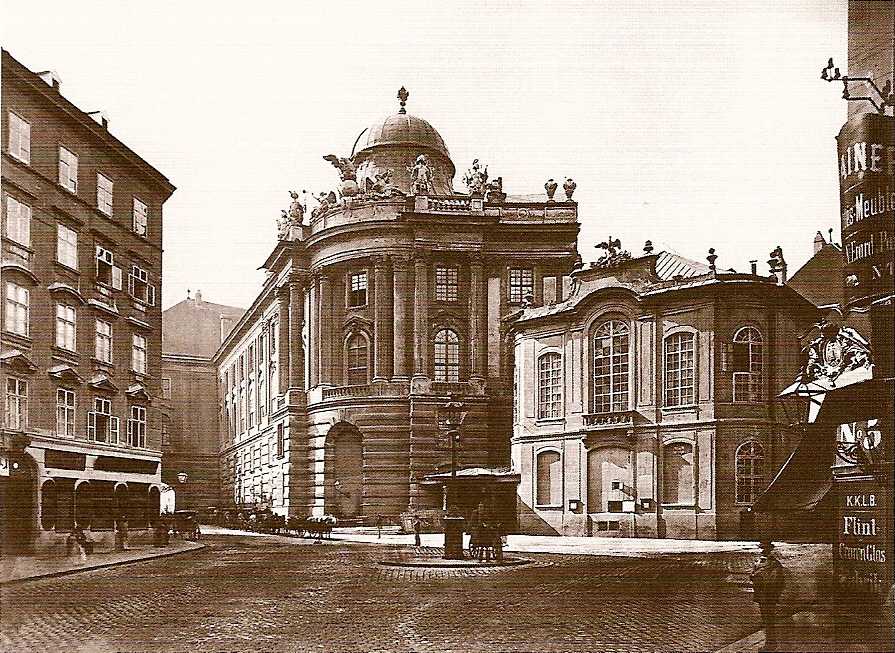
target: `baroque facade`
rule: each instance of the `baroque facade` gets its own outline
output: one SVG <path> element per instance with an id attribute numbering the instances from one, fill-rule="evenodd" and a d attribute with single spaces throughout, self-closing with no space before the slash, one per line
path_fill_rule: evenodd
<path id="1" fill-rule="evenodd" d="M 644 255 L 633 259 L 610 239 L 603 259 L 572 273 L 573 293 L 564 301 L 525 309 L 512 319 L 515 347 L 516 403 L 512 447 L 513 469 L 521 475 L 518 487 L 519 529 L 524 533 L 628 537 L 663 537 L 689 539 L 729 539 L 741 537 L 742 517 L 796 444 L 774 399 L 798 370 L 800 347 L 796 335 L 816 321 L 816 308 L 777 278 L 715 270 L 713 251 L 706 266 L 666 251 L 654 254 L 648 242 Z"/>
<path id="2" fill-rule="evenodd" d="M 103 114 L 83 112 L 62 96 L 58 76 L 51 72 L 33 73 L 4 51 L 2 55 L 2 193 L 3 197 L 2 272 L 3 291 L 0 377 L 5 395 L 0 452 L 0 501 L 5 544 L 14 549 L 48 549 L 60 544 L 76 522 L 89 531 L 98 544 L 111 542 L 115 521 L 128 521 L 132 531 L 146 528 L 159 506 L 161 442 L 160 396 L 161 348 L 162 205 L 175 189 L 166 178 L 110 133 Z"/>
<path id="3" fill-rule="evenodd" d="M 476 162 L 466 175 L 468 194 L 453 190 L 454 165 L 439 133 L 426 121 L 405 112 L 407 93 L 402 88 L 400 111 L 362 131 L 350 157 L 326 156 L 341 176 L 339 191 L 317 194 L 311 214 L 296 194 L 280 222 L 280 239 L 264 264 L 268 278 L 260 294 L 216 354 L 221 392 L 221 468 L 224 496 L 240 507 L 266 505 L 284 515 L 332 514 L 345 519 L 380 515 L 394 521 L 403 513 L 442 509 L 442 480 L 436 475 L 447 471 L 451 455 L 441 447 L 436 412 L 450 397 L 460 398 L 466 411 L 458 466 L 492 478 L 508 468 L 513 365 L 500 320 L 527 301 L 554 300 L 568 285 L 567 273 L 575 259 L 578 224 L 573 181 L 566 181 L 566 200 L 553 200 L 556 184 L 548 188 L 549 197 L 512 197 L 503 192 L 503 179 L 488 179 L 487 170 Z M 474 481 L 464 496 L 467 510 L 486 498 L 513 518 L 513 488 L 485 495 Z"/>

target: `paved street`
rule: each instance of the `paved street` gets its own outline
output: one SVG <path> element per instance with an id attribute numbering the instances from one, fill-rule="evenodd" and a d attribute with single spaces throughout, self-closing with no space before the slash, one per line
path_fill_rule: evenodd
<path id="1" fill-rule="evenodd" d="M 530 554 L 531 566 L 492 570 L 430 570 L 387 568 L 376 563 L 399 552 L 393 547 L 335 543 L 318 545 L 307 540 L 228 536 L 207 538 L 208 547 L 200 552 L 53 579 L 40 580 L 2 588 L 2 651 L 309 651 L 712 651 L 756 630 L 757 614 L 747 595 L 722 572 L 683 556 L 643 559 L 564 555 Z"/>

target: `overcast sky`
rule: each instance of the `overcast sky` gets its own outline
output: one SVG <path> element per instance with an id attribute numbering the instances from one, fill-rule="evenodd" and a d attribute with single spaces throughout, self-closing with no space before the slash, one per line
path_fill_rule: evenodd
<path id="1" fill-rule="evenodd" d="M 846 0 L 800 0 L 677 2 L 334 2 L 58 2 L 2 0 L 2 45 L 31 70 L 54 69 L 62 78 L 62 93 L 83 110 L 105 109 L 112 132 L 167 176 L 179 188 L 164 207 L 164 308 L 200 288 L 208 301 L 248 307 L 264 278 L 257 269 L 275 244 L 275 219 L 289 203 L 289 189 L 319 191 L 337 186 L 337 171 L 320 158 L 326 153 L 348 154 L 361 129 L 397 109 L 396 91 L 402 84 L 410 91 L 409 112 L 427 119 L 442 134 L 457 168 L 456 189 L 473 158 L 481 158 L 510 194 L 541 193 L 546 178 L 576 178 L 581 230 L 579 250 L 586 261 L 597 257 L 593 245 L 612 234 L 636 255 L 646 239 L 701 261 L 714 246 L 721 266 L 746 271 L 752 258 L 766 274 L 768 253 L 779 243 L 792 272 L 809 258 L 814 232 L 832 227 L 839 240 L 835 137 L 847 112 L 838 88 L 820 81 L 818 73 L 831 55 L 845 71 Z"/>

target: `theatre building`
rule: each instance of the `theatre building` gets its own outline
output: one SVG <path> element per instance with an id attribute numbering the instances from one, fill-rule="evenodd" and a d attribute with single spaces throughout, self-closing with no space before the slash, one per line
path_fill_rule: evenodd
<path id="1" fill-rule="evenodd" d="M 349 157 L 326 156 L 339 170 L 340 187 L 305 206 L 297 195 L 281 220 L 279 240 L 263 265 L 268 277 L 258 297 L 215 355 L 221 391 L 222 474 L 224 496 L 240 507 L 264 505 L 283 515 L 333 515 L 346 520 L 379 515 L 396 522 L 403 513 L 427 513 L 435 520 L 443 507 L 443 476 L 449 469 L 450 453 L 440 446 L 437 410 L 452 397 L 465 404 L 459 458 L 464 478 L 463 507 L 469 511 L 482 501 L 512 520 L 514 511 L 514 479 L 508 470 L 513 366 L 500 319 L 518 308 L 529 294 L 539 301 L 553 301 L 568 283 L 567 274 L 577 255 L 577 204 L 571 199 L 575 184 L 567 179 L 564 199 L 552 199 L 557 187 L 551 179 L 547 194 L 514 197 L 503 192 L 503 179 L 490 179 L 476 161 L 466 176 L 468 193 L 453 189 L 455 168 L 441 135 L 426 121 L 405 111 L 406 94 L 402 88 L 400 110 L 344 141 L 355 145 Z"/>
<path id="2" fill-rule="evenodd" d="M 161 428 L 158 407 L 161 343 L 162 205 L 175 189 L 164 176 L 110 133 L 102 113 L 85 113 L 62 96 L 57 74 L 32 72 L 4 51 L 2 55 L 2 282 L 3 296 L 0 339 L 0 381 L 4 390 L 0 446 L 0 524 L 5 552 L 38 551 L 60 546 L 77 521 L 100 547 L 111 542 L 115 520 L 128 520 L 132 537 L 139 537 L 159 505 Z"/>
<path id="3" fill-rule="evenodd" d="M 716 270 L 712 251 L 708 266 L 666 251 L 654 253 L 648 241 L 642 256 L 633 258 L 614 242 L 599 261 L 572 273 L 572 294 L 566 300 L 527 307 L 510 320 L 514 340 L 516 398 L 512 443 L 513 471 L 520 475 L 518 490 L 519 530 L 524 533 L 609 537 L 661 537 L 691 539 L 736 539 L 753 536 L 750 506 L 794 447 L 775 399 L 778 388 L 789 381 L 800 365 L 798 335 L 816 321 L 816 308 L 783 283 L 783 270 L 770 277 Z"/>

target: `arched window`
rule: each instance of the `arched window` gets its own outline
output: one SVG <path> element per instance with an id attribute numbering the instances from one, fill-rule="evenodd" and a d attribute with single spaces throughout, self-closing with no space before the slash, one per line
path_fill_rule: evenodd
<path id="1" fill-rule="evenodd" d="M 761 401 L 762 391 L 762 338 L 760 332 L 753 327 L 749 326 L 738 330 L 734 336 L 733 343 L 733 402 L 743 402 L 756 403 Z"/>
<path id="2" fill-rule="evenodd" d="M 561 457 L 558 451 L 547 450 L 537 454 L 536 463 L 537 474 L 536 497 L 536 505 L 541 506 L 562 506 L 562 480 Z"/>
<path id="3" fill-rule="evenodd" d="M 735 465 L 736 503 L 751 505 L 764 488 L 764 452 L 760 442 L 750 441 L 739 446 L 735 455 Z"/>
<path id="4" fill-rule="evenodd" d="M 695 337 L 693 333 L 682 332 L 670 335 L 665 338 L 665 359 L 664 379 L 665 383 L 664 404 L 669 407 L 690 405 L 695 403 Z"/>
<path id="5" fill-rule="evenodd" d="M 369 360 L 368 356 L 369 350 L 367 339 L 361 333 L 356 333 L 350 336 L 346 344 L 347 377 L 346 382 L 347 385 L 366 385 L 369 381 L 368 374 Z"/>
<path id="6" fill-rule="evenodd" d="M 616 320 L 611 320 L 601 324 L 595 331 L 593 341 L 594 354 L 593 373 L 593 412 L 603 413 L 629 410 L 629 360 L 630 350 L 629 327 L 627 323 Z"/>
<path id="7" fill-rule="evenodd" d="M 441 329 L 435 334 L 434 343 L 434 381 L 439 382 L 459 382 L 460 378 L 459 353 L 459 339 L 456 333 L 450 329 Z"/>
<path id="8" fill-rule="evenodd" d="M 670 504 L 692 505 L 694 501 L 693 450 L 692 444 L 684 442 L 666 444 L 663 451 L 663 485 L 662 489 L 663 503 Z"/>
<path id="9" fill-rule="evenodd" d="M 538 419 L 562 417 L 562 389 L 561 354 L 554 352 L 550 352 L 539 357 L 538 362 Z"/>
<path id="10" fill-rule="evenodd" d="M 53 480 L 47 480 L 41 487 L 41 527 L 45 530 L 51 530 L 55 527 L 57 510 L 57 498 L 56 485 Z"/>

